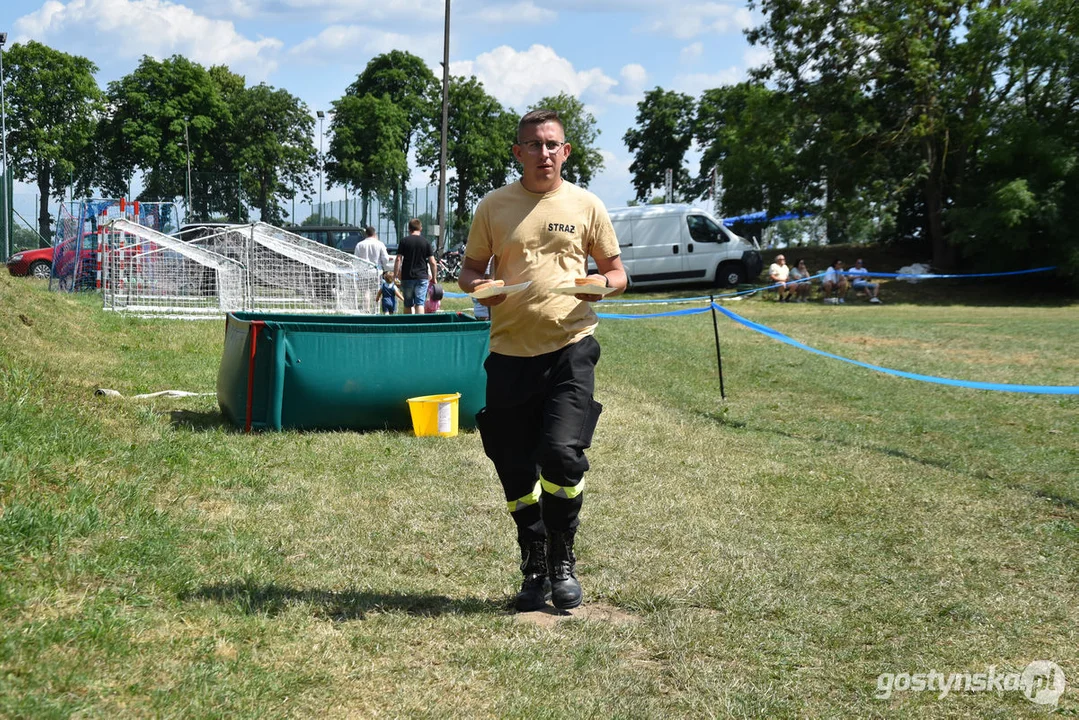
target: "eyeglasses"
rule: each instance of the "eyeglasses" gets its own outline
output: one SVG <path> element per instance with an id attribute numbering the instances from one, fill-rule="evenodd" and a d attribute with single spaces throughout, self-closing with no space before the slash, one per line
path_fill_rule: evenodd
<path id="1" fill-rule="evenodd" d="M 566 142 L 550 141 L 542 142 L 533 140 L 531 141 L 520 142 L 519 145 L 527 152 L 531 154 L 539 154 L 544 147 L 550 154 L 557 153 Z"/>

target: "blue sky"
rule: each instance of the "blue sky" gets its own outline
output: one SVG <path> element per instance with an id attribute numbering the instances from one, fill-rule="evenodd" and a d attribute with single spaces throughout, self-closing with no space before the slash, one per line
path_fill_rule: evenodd
<path id="1" fill-rule="evenodd" d="M 499 102 L 520 112 L 541 97 L 564 91 L 580 99 L 597 118 L 605 169 L 589 186 L 609 206 L 623 205 L 634 196 L 629 170 L 632 158 L 621 138 L 633 123 L 642 93 L 657 86 L 698 96 L 702 90 L 744 80 L 748 68 L 762 64 L 768 55 L 747 43 L 741 31 L 761 21 L 744 3 L 622 0 L 509 0 L 453 0 L 451 10 L 450 64 L 453 75 L 476 75 Z M 4 0 L 0 28 L 9 32 L 8 45 L 33 39 L 68 53 L 86 56 L 98 65 L 101 86 L 132 71 L 144 54 L 161 59 L 178 53 L 204 65 L 225 64 L 252 83 L 265 82 L 304 99 L 311 111 L 327 110 L 373 56 L 395 49 L 407 50 L 423 59 L 441 79 L 445 0 L 152 0 Z M 426 184 L 427 172 L 416 168 L 413 173 L 414 184 Z M 343 191 L 327 190 L 324 199 L 339 199 Z M 33 187 L 21 186 L 16 193 L 34 193 Z"/>

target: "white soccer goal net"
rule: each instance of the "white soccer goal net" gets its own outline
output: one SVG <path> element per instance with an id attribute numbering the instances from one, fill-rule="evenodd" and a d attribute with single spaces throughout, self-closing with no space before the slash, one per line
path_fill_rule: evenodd
<path id="1" fill-rule="evenodd" d="M 103 274 L 103 301 L 105 309 L 144 315 L 166 315 L 182 317 L 204 316 L 245 309 L 246 270 L 241 263 L 206 249 L 125 219 L 115 219 L 108 226 Z"/>
<path id="2" fill-rule="evenodd" d="M 257 310 L 323 312 L 366 314 L 375 312 L 375 296 L 380 286 L 378 267 L 355 256 L 265 223 L 251 225 L 253 254 L 249 267 L 252 285 L 252 303 Z"/>
<path id="3" fill-rule="evenodd" d="M 131 251 L 120 252 L 126 235 L 162 245 L 160 234 L 126 221 L 118 221 L 111 226 L 119 233 L 120 238 L 111 242 L 109 270 L 112 276 L 124 278 L 123 286 L 106 281 L 106 307 L 112 309 L 137 309 L 141 313 L 161 312 L 182 315 L 186 308 L 202 308 L 191 313 L 216 313 L 233 310 L 280 313 L 329 313 L 370 314 L 376 311 L 375 296 L 379 287 L 378 267 L 352 255 L 263 223 L 227 228 L 209 228 L 194 236 L 188 233 L 186 242 L 173 238 L 168 239 L 191 250 L 187 257 L 219 271 L 222 259 L 241 270 L 240 294 L 235 296 L 230 275 L 228 289 L 206 271 L 173 263 L 175 278 L 165 273 L 160 264 L 152 275 L 147 273 L 154 266 L 125 262 Z M 165 298 L 184 298 L 170 304 Z M 127 279 L 137 274 L 134 284 Z"/>

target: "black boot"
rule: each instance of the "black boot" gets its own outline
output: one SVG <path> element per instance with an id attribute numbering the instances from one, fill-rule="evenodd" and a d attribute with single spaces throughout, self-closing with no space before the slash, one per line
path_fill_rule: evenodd
<path id="1" fill-rule="evenodd" d="M 551 586 L 547 576 L 546 548 L 543 540 L 527 542 L 519 542 L 522 557 L 521 570 L 524 577 L 520 591 L 516 596 L 514 606 L 517 611 L 524 612 L 539 610 L 546 606 L 546 602 L 551 596 Z"/>
<path id="2" fill-rule="evenodd" d="M 547 531 L 547 561 L 552 591 L 552 601 L 557 609 L 571 609 L 579 606 L 583 599 L 582 589 L 575 575 L 575 558 L 573 547 L 575 531 Z"/>

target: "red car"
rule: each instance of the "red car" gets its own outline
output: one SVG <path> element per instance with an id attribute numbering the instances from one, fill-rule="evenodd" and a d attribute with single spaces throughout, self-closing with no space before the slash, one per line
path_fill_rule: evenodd
<path id="1" fill-rule="evenodd" d="M 12 255 L 7 261 L 7 268 L 12 276 L 30 276 L 46 280 L 50 278 L 54 253 L 53 248 L 43 248 L 39 249 L 21 251 Z"/>

